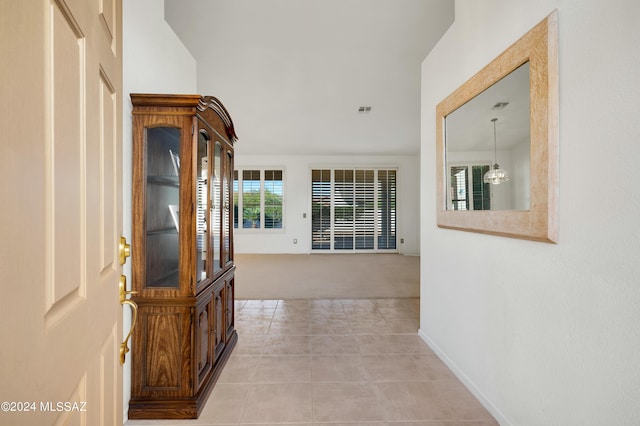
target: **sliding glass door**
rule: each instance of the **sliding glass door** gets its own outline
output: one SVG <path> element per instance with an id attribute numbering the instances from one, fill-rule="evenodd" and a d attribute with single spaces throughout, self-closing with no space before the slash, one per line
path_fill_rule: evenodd
<path id="1" fill-rule="evenodd" d="M 396 250 L 396 170 L 382 169 L 313 169 L 312 174 L 312 250 L 359 251 Z"/>

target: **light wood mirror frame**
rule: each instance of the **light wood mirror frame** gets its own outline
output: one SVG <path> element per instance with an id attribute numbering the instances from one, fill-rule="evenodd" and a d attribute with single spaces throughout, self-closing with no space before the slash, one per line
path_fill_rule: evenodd
<path id="1" fill-rule="evenodd" d="M 440 103 L 436 106 L 437 223 L 438 227 L 553 243 L 557 243 L 558 235 L 558 34 L 557 10 L 556 10 Z M 446 117 L 460 107 L 526 62 L 530 64 L 530 210 L 500 210 L 472 211 L 446 210 L 446 158 L 444 126 Z"/>

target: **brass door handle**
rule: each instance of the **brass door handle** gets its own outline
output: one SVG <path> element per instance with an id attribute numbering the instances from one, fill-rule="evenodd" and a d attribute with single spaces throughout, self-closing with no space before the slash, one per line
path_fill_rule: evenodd
<path id="1" fill-rule="evenodd" d="M 124 304 L 124 302 L 129 299 L 125 299 L 127 295 L 134 295 L 139 293 L 136 291 L 127 291 L 126 288 L 126 276 L 122 275 L 121 276 L 119 280 L 119 296 L 120 304 Z"/>
<path id="2" fill-rule="evenodd" d="M 126 298 L 127 295 L 136 294 L 138 293 L 135 291 L 126 291 L 126 276 L 121 275 L 119 282 L 119 296 L 121 305 L 129 305 L 132 310 L 132 320 L 131 327 L 126 337 L 120 346 L 120 363 L 122 366 L 125 362 L 126 355 L 130 350 L 128 343 L 132 333 L 137 321 L 138 305 L 132 300 Z"/>
<path id="3" fill-rule="evenodd" d="M 126 354 L 131 350 L 128 346 L 128 342 L 131 336 L 133 330 L 136 324 L 137 319 L 138 307 L 134 301 L 126 299 L 122 304 L 123 305 L 127 304 L 131 307 L 132 311 L 132 322 L 131 327 L 125 339 L 120 346 L 120 363 L 122 366 L 125 362 Z"/>

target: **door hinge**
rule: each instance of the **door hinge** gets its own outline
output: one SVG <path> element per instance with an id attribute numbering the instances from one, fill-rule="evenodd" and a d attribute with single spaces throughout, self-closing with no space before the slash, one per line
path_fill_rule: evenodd
<path id="1" fill-rule="evenodd" d="M 192 125 L 192 133 L 190 134 L 194 135 L 195 131 L 195 127 L 196 126 Z"/>

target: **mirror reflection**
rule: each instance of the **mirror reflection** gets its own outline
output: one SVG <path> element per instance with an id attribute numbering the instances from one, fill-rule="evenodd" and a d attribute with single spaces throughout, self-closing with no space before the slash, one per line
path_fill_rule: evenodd
<path id="1" fill-rule="evenodd" d="M 529 210 L 531 178 L 530 169 L 530 111 L 529 62 L 527 62 L 445 117 L 445 135 L 447 194 L 447 210 Z"/>

